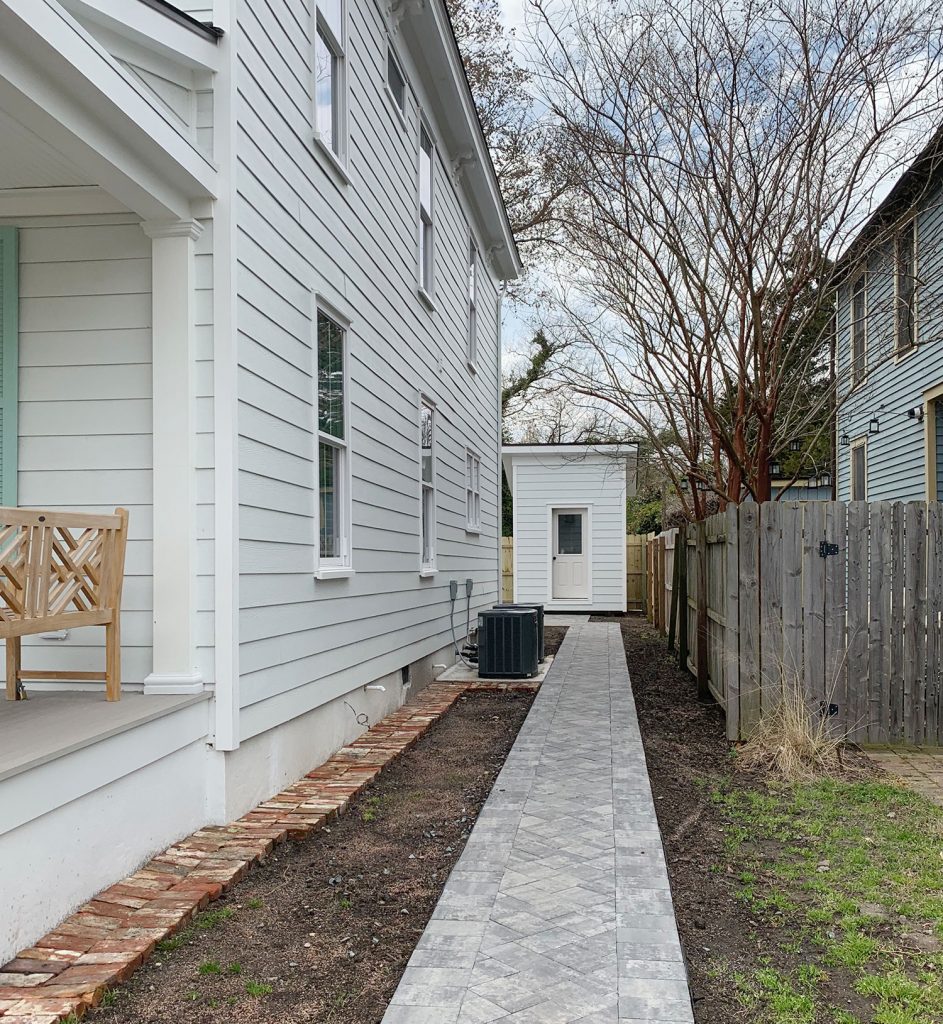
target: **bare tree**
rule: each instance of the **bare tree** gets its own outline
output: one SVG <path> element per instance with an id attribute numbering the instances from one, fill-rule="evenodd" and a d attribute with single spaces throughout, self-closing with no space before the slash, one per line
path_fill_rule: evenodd
<path id="1" fill-rule="evenodd" d="M 557 204 L 569 185 L 563 172 L 564 165 L 555 152 L 554 136 L 545 119 L 539 115 L 531 89 L 531 75 L 516 56 L 513 34 L 504 26 L 498 0 L 447 0 L 447 5 L 483 130 L 492 157 L 513 232 L 525 261 L 531 262 L 558 230 Z"/>
<path id="2" fill-rule="evenodd" d="M 569 302 L 567 327 L 591 353 L 590 365 L 569 375 L 574 388 L 611 404 L 646 435 L 693 517 L 704 515 L 710 491 L 724 500 L 770 499 L 770 462 L 781 448 L 797 439 L 811 451 L 829 428 L 829 412 L 848 390 L 848 380 L 831 372 L 836 255 L 861 226 L 874 199 L 899 172 L 943 109 L 940 50 L 943 27 L 934 4 L 900 0 L 532 0 L 535 64 L 546 104 L 556 120 L 573 190 L 566 199 L 561 247 L 564 275 L 584 302 Z M 869 235 L 869 250 L 855 255 L 900 275 L 892 239 L 894 222 Z"/>

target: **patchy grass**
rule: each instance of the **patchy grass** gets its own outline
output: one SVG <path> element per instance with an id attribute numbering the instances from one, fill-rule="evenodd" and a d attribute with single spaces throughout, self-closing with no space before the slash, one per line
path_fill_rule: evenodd
<path id="1" fill-rule="evenodd" d="M 797 964 L 792 972 L 761 967 L 736 977 L 739 1001 L 752 1018 L 776 1024 L 939 1024 L 943 1019 L 943 811 L 918 794 L 878 781 L 847 781 L 831 778 L 815 782 L 777 783 L 760 789 L 739 787 L 736 775 L 711 794 L 725 821 L 725 869 L 739 881 L 738 896 L 758 920 L 783 930 L 782 947 Z M 830 1002 L 836 992 L 852 990 L 869 1009 L 865 1016 Z"/>

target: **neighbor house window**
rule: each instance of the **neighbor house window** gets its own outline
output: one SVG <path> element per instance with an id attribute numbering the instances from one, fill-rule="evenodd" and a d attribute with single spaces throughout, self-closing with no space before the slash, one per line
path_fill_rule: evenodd
<path id="1" fill-rule="evenodd" d="M 434 246 L 433 219 L 433 183 L 434 151 L 431 139 L 425 128 L 420 127 L 419 173 L 419 278 L 421 287 L 428 295 L 432 295 Z"/>
<path id="2" fill-rule="evenodd" d="M 397 107 L 401 113 L 405 113 L 405 79 L 398 62 L 391 48 L 388 48 L 387 73 L 387 84 L 391 95 Z"/>
<path id="3" fill-rule="evenodd" d="M 317 316 L 317 390 L 319 509 L 319 568 L 345 567 L 350 565 L 349 480 L 349 428 L 346 410 L 346 332 L 336 321 L 320 310 Z"/>
<path id="4" fill-rule="evenodd" d="M 895 277 L 896 311 L 896 350 L 898 355 L 904 354 L 912 349 L 916 343 L 916 303 L 917 299 L 916 276 L 916 220 L 912 220 L 898 234 L 896 242 L 896 273 Z"/>
<path id="5" fill-rule="evenodd" d="M 851 298 L 851 386 L 855 386 L 863 379 L 866 368 L 866 275 L 862 272 L 855 280 L 852 285 Z"/>
<path id="6" fill-rule="evenodd" d="M 479 532 L 481 525 L 481 487 L 480 480 L 481 466 L 480 457 L 469 449 L 466 453 L 466 478 L 465 482 L 466 492 L 466 529 L 471 532 Z"/>
<path id="7" fill-rule="evenodd" d="M 467 360 L 470 366 L 475 367 L 477 363 L 478 327 L 477 323 L 478 285 L 478 254 L 474 241 L 470 241 L 469 248 L 468 277 L 468 321 Z"/>
<path id="8" fill-rule="evenodd" d="M 850 501 L 866 500 L 867 492 L 867 447 L 866 440 L 862 440 L 852 446 L 850 454 Z"/>
<path id="9" fill-rule="evenodd" d="M 429 402 L 422 400 L 420 408 L 421 504 L 421 572 L 435 572 L 436 564 L 436 476 L 435 453 L 435 409 Z"/>
<path id="10" fill-rule="evenodd" d="M 344 159 L 344 149 L 346 69 L 345 50 L 346 42 L 345 19 L 345 0 L 325 0 L 316 6 L 315 43 L 315 118 L 316 136 L 323 145 L 339 159 Z"/>

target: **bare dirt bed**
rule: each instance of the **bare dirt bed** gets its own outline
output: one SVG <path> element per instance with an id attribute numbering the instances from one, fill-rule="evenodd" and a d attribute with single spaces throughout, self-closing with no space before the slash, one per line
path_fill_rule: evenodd
<path id="1" fill-rule="evenodd" d="M 410 752 L 399 759 L 353 804 L 344 818 L 305 842 L 286 844 L 184 933 L 168 941 L 127 986 L 107 994 L 106 1005 L 89 1016 L 95 1024 L 201 1024 L 205 1022 L 305 1022 L 309 1024 L 378 1024 L 409 958 L 533 700 L 532 694 L 481 694 L 462 697 Z"/>
<path id="2" fill-rule="evenodd" d="M 545 655 L 554 655 L 558 652 L 567 631 L 567 626 L 546 626 L 544 633 Z"/>

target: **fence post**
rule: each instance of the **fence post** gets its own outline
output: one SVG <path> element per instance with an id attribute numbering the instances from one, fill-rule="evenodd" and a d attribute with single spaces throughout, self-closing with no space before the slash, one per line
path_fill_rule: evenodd
<path id="1" fill-rule="evenodd" d="M 675 652 L 675 641 L 678 634 L 679 594 L 679 583 L 681 567 L 681 560 L 679 556 L 679 545 L 683 545 L 683 527 L 679 527 L 675 533 L 672 563 L 672 580 L 671 599 L 669 617 L 668 643 L 669 651 Z"/>
<path id="2" fill-rule="evenodd" d="M 696 659 L 698 698 L 702 703 L 712 700 L 709 685 L 708 656 L 707 646 L 708 641 L 707 561 L 706 520 L 701 520 L 696 525 L 697 586 L 696 591 L 697 623 L 697 638 Z"/>
<path id="3" fill-rule="evenodd" d="M 678 562 L 677 588 L 678 592 L 677 602 L 678 612 L 678 663 L 680 668 L 686 669 L 689 652 L 688 619 L 688 576 L 687 553 L 687 524 L 683 522 L 679 528 L 676 540 L 675 557 Z"/>

